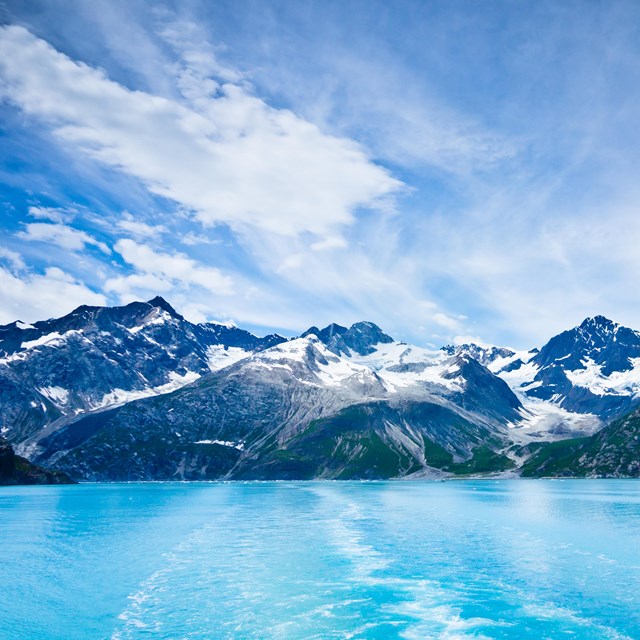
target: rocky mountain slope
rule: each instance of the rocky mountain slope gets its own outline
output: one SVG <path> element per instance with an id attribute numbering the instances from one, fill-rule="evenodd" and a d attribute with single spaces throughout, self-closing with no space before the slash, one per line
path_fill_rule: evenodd
<path id="1" fill-rule="evenodd" d="M 18 321 L 0 328 L 0 432 L 14 442 L 20 442 L 36 434 L 44 427 L 58 420 L 64 421 L 81 413 L 103 409 L 142 397 L 170 392 L 218 368 L 256 351 L 284 341 L 280 336 L 257 337 L 239 328 L 216 324 L 193 324 L 187 321 L 160 297 L 146 302 L 135 302 L 123 307 L 80 307 L 66 316 L 29 325 Z"/>
<path id="2" fill-rule="evenodd" d="M 557 335 L 541 348 L 525 352 L 474 345 L 444 348 L 450 353 L 462 353 L 472 355 L 507 382 L 522 402 L 524 411 L 515 439 L 524 442 L 520 435 L 553 439 L 591 435 L 612 420 L 630 411 L 640 401 L 640 332 L 624 327 L 601 316 L 587 319 L 580 325 Z"/>
<path id="3" fill-rule="evenodd" d="M 581 455 L 566 462 L 563 474 L 582 464 L 614 426 L 601 427 L 637 405 L 640 388 L 640 334 L 601 317 L 586 319 L 582 324 L 551 339 L 544 347 L 526 352 L 470 344 L 434 351 L 396 341 L 371 322 L 308 328 L 299 338 L 288 340 L 276 335 L 260 338 L 231 325 L 189 323 L 161 298 L 114 308 L 80 307 L 66 317 L 27 325 L 17 322 L 0 328 L 0 428 L 19 453 L 42 465 L 61 469 L 81 480 L 108 480 L 251 478 L 361 478 L 414 477 L 505 471 L 548 474 L 546 452 L 579 446 Z M 634 463 L 621 452 L 617 474 Z"/>
<path id="4" fill-rule="evenodd" d="M 513 367 L 511 371 L 526 371 L 527 378 L 521 386 L 528 396 L 551 401 L 570 411 L 581 413 L 591 413 L 606 419 L 616 417 L 627 412 L 635 402 L 635 397 L 640 391 L 640 333 L 613 322 L 601 316 L 586 319 L 580 326 L 564 332 L 553 338 L 537 353 L 519 367 Z"/>
<path id="5" fill-rule="evenodd" d="M 266 349 L 170 394 L 129 403 L 121 407 L 80 418 L 28 442 L 36 461 L 64 469 L 87 479 L 150 479 L 277 478 L 382 478 L 417 473 L 426 475 L 469 459 L 480 444 L 497 451 L 509 443 L 505 423 L 518 417 L 519 401 L 504 382 L 470 358 L 426 352 L 388 341 L 378 342 L 381 330 L 368 323 L 359 323 L 342 333 L 340 346 L 325 332 L 323 342 L 315 333 Z M 370 358 L 377 366 L 363 363 Z M 349 357 L 342 352 L 347 343 Z"/>
<path id="6" fill-rule="evenodd" d="M 58 471 L 49 471 L 35 465 L 24 458 L 16 455 L 12 447 L 4 438 L 0 437 L 0 485 L 61 484 L 69 484 L 74 482 L 65 474 Z"/>
<path id="7" fill-rule="evenodd" d="M 627 415 L 617 419 L 589 438 L 571 439 L 553 443 L 538 445 L 532 449 L 532 454 L 523 467 L 522 474 L 526 476 L 541 477 L 640 477 L 640 409 L 635 409 Z"/>

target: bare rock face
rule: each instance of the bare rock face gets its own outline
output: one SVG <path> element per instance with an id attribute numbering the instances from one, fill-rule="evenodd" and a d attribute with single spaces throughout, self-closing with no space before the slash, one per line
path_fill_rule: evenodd
<path id="1" fill-rule="evenodd" d="M 260 338 L 234 326 L 211 323 L 194 324 L 189 322 L 159 296 L 147 302 L 136 302 L 120 307 L 103 307 L 81 306 L 64 317 L 37 322 L 31 325 L 17 321 L 0 327 L 0 431 L 15 445 L 29 438 L 54 421 L 74 417 L 80 413 L 107 408 L 137 398 L 169 391 L 209 373 L 226 360 L 241 357 L 286 340 L 276 335 Z"/>

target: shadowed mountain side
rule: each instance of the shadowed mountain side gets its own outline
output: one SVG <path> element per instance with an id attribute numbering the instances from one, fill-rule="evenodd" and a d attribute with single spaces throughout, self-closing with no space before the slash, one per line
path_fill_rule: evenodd
<path id="1" fill-rule="evenodd" d="M 0 436 L 0 485 L 19 485 L 54 484 L 74 484 L 73 480 L 63 472 L 45 469 L 33 464 L 24 458 L 16 455 L 13 449 L 5 439 Z"/>

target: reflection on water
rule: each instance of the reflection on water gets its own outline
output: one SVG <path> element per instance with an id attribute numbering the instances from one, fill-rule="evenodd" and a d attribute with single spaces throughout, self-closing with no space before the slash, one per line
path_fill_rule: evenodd
<path id="1" fill-rule="evenodd" d="M 632 481 L 515 481 L 458 482 L 141 484 L 0 488 L 0 637 L 44 640 L 268 638 L 493 638 L 640 638 L 640 486 Z"/>

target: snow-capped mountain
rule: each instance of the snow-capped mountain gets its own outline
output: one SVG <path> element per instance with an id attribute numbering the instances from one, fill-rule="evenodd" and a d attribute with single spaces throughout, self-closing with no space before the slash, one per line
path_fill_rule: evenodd
<path id="1" fill-rule="evenodd" d="M 301 336 L 315 335 L 322 342 L 326 345 L 329 350 L 339 355 L 344 355 L 348 356 L 357 355 L 363 356 L 372 353 L 375 349 L 376 345 L 392 343 L 394 339 L 386 334 L 376 325 L 370 322 L 359 322 L 354 324 L 349 328 L 333 323 L 321 330 L 314 326 L 305 331 Z"/>
<path id="2" fill-rule="evenodd" d="M 506 361 L 511 361 L 517 354 L 517 352 L 505 347 L 490 346 L 471 343 L 466 343 L 459 345 L 444 345 L 441 350 L 450 355 L 459 355 L 464 354 L 473 358 L 485 366 L 488 367 L 495 362 L 503 363 Z"/>
<path id="3" fill-rule="evenodd" d="M 322 330 L 261 350 L 174 393 L 130 403 L 47 429 L 22 444 L 38 463 L 52 465 L 89 479 L 202 478 L 231 477 L 237 478 L 376 477 L 432 473 L 439 468 L 462 469 L 479 444 L 489 444 L 492 450 L 509 446 L 507 422 L 517 419 L 520 403 L 506 384 L 472 359 L 432 352 L 391 341 L 372 323 L 358 323 L 340 333 L 341 343 L 334 343 L 335 332 Z"/>
<path id="4" fill-rule="evenodd" d="M 605 421 L 630 411 L 640 398 L 640 333 L 620 325 L 602 316 L 585 319 L 583 323 L 554 337 L 539 350 L 515 353 L 506 359 L 497 358 L 488 364 L 489 369 L 504 379 L 522 397 L 532 400 L 531 407 L 542 407 L 545 403 L 574 414 L 595 416 Z"/>
<path id="5" fill-rule="evenodd" d="M 471 344 L 432 350 L 396 341 L 371 322 L 313 327 L 294 340 L 275 335 L 260 338 L 231 325 L 190 323 L 161 298 L 119 307 L 81 307 L 64 317 L 27 325 L 18 321 L 0 328 L 0 428 L 19 453 L 42 465 L 53 465 L 80 479 L 388 477 L 511 470 L 537 451 L 538 442 L 588 435 L 600 430 L 608 419 L 637 405 L 640 386 L 640 334 L 597 316 L 551 339 L 543 348 L 525 352 Z"/>
<path id="6" fill-rule="evenodd" d="M 103 409 L 143 397 L 170 392 L 212 371 L 230 364 L 256 351 L 285 340 L 279 336 L 257 337 L 236 327 L 209 323 L 193 324 L 187 321 L 160 297 L 146 302 L 135 302 L 122 307 L 80 307 L 66 316 L 29 325 L 18 321 L 0 328 L 0 430 L 14 443 L 36 434 L 44 425 L 88 411 Z"/>
<path id="7" fill-rule="evenodd" d="M 609 420 L 626 413 L 640 402 L 640 333 L 620 325 L 602 316 L 585 319 L 583 323 L 554 337 L 540 349 L 519 352 L 509 349 L 493 347 L 482 347 L 473 344 L 444 348 L 447 353 L 466 353 L 484 363 L 487 368 L 507 382 L 522 402 L 524 408 L 521 420 L 515 424 L 514 439 L 524 441 L 528 437 L 547 437 L 551 439 L 573 435 L 586 435 L 596 432 Z"/>

